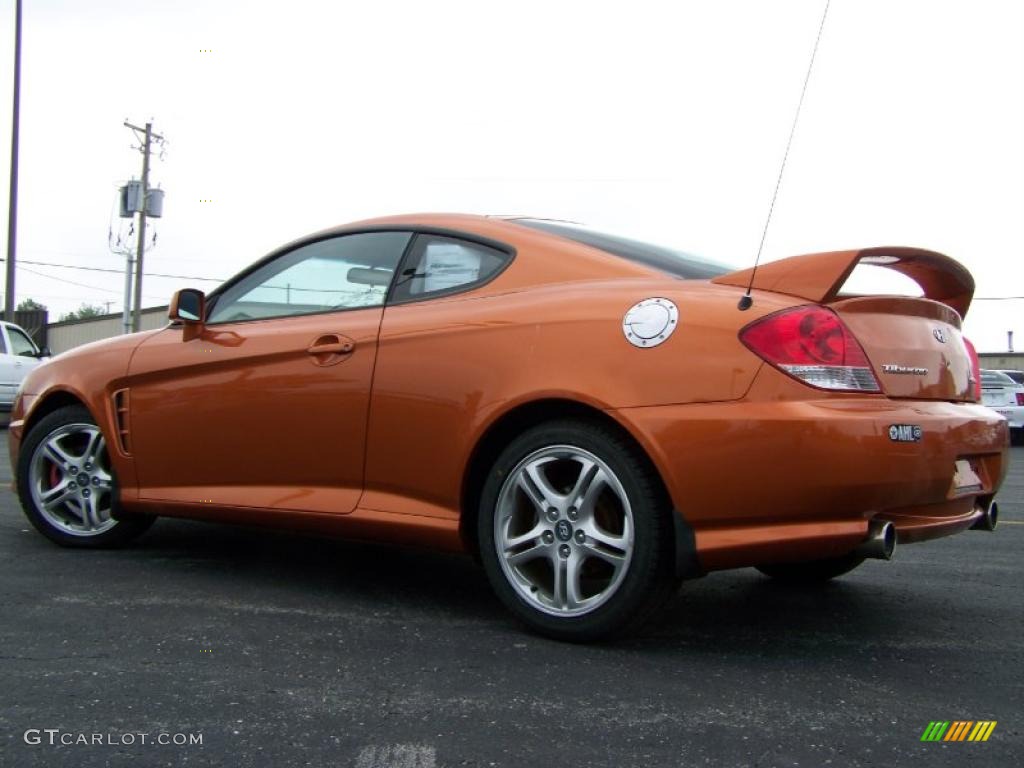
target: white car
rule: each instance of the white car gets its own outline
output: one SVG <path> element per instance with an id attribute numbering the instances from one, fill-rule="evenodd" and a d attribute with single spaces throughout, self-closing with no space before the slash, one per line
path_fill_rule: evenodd
<path id="1" fill-rule="evenodd" d="M 41 351 L 26 331 L 14 323 L 0 321 L 0 412 L 11 410 L 16 392 L 27 373 L 40 364 L 44 358 L 50 358 L 50 351 L 44 347 Z"/>
<path id="2" fill-rule="evenodd" d="M 1012 378 L 1004 372 L 995 370 L 981 370 L 982 400 L 983 404 L 993 409 L 1007 419 L 1014 443 L 1020 442 L 1024 431 L 1024 385 L 1019 384 Z"/>
<path id="3" fill-rule="evenodd" d="M 1018 384 L 1024 386 L 1024 371 L 1018 370 L 1010 370 L 1002 369 L 998 372 L 1005 374 L 1015 381 Z"/>

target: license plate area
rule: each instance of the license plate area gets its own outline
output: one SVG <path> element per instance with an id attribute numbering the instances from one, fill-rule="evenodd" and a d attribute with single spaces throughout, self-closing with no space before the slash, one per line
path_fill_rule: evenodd
<path id="1" fill-rule="evenodd" d="M 984 486 L 981 477 L 976 469 L 969 460 L 965 459 L 955 460 L 952 487 L 952 496 L 959 496 L 983 490 Z"/>

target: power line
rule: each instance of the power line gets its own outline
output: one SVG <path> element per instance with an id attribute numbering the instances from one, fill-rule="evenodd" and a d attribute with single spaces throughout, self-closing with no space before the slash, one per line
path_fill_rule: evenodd
<path id="1" fill-rule="evenodd" d="M 120 291 L 89 284 L 82 283 L 36 271 L 23 266 L 24 262 L 19 261 L 16 268 L 22 271 L 55 281 L 80 287 L 103 292 L 108 293 L 120 294 Z M 158 297 L 146 296 L 147 299 L 159 301 Z"/>
<path id="2" fill-rule="evenodd" d="M 85 271 L 108 273 L 123 275 L 124 271 L 120 269 L 93 267 L 48 262 L 32 261 L 19 259 L 18 264 L 28 264 L 36 266 L 44 266 L 57 268 L 72 269 Z M 174 279 L 204 281 L 211 282 L 224 282 L 224 279 L 218 278 L 213 278 L 167 274 L 163 273 L 145 273 L 145 276 Z M 4 261 L 1 257 L 0 261 Z"/>
<path id="3" fill-rule="evenodd" d="M 110 293 L 119 294 L 119 291 L 65 279 L 50 275 L 27 268 L 23 266 L 24 262 L 17 263 L 17 269 L 42 277 L 79 287 Z"/>
<path id="4" fill-rule="evenodd" d="M 119 251 L 113 251 L 106 253 L 95 251 L 87 253 L 82 253 L 67 251 L 36 249 L 19 249 L 19 252 L 30 255 L 34 254 L 37 258 L 49 259 L 55 257 L 63 259 L 70 259 L 72 263 L 93 263 L 98 260 L 116 260 L 118 268 L 126 257 L 126 253 Z M 168 253 L 153 252 L 151 257 L 155 260 L 172 261 L 174 266 L 200 264 L 205 266 L 212 261 L 207 257 L 182 257 Z"/>
<path id="5" fill-rule="evenodd" d="M 31 298 L 36 299 L 40 299 L 66 301 L 80 301 L 82 297 L 81 293 L 73 296 L 69 295 L 58 294 L 40 293 L 33 290 L 31 293 Z"/>

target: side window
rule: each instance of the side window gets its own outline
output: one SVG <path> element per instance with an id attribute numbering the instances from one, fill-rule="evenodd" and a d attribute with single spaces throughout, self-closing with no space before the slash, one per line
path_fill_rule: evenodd
<path id="1" fill-rule="evenodd" d="M 275 259 L 226 289 L 217 298 L 207 321 L 213 323 L 291 316 L 382 305 L 399 261 L 411 236 L 409 232 L 372 232 L 332 237 L 301 246 Z"/>
<path id="2" fill-rule="evenodd" d="M 396 283 L 392 301 L 408 301 L 467 290 L 488 280 L 504 267 L 510 259 L 509 255 L 499 250 L 479 244 L 448 237 L 431 235 L 418 235 L 405 268 Z"/>
<path id="3" fill-rule="evenodd" d="M 8 335 L 10 340 L 12 354 L 16 355 L 34 357 L 37 355 L 37 350 L 34 344 L 24 332 L 17 328 L 7 326 Z"/>

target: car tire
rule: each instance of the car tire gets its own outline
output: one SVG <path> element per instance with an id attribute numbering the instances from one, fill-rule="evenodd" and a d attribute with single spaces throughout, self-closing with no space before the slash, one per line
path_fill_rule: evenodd
<path id="1" fill-rule="evenodd" d="M 569 420 L 545 423 L 519 434 L 498 457 L 483 486 L 477 528 L 481 558 L 493 589 L 510 611 L 531 629 L 550 638 L 574 642 L 588 642 L 630 632 L 656 611 L 675 592 L 671 505 L 652 466 L 638 449 L 614 429 L 587 421 Z"/>
<path id="2" fill-rule="evenodd" d="M 115 475 L 110 465 L 104 437 L 92 416 L 84 406 L 65 406 L 44 417 L 28 431 L 22 444 L 16 469 L 19 498 L 26 517 L 38 531 L 59 545 L 77 548 L 102 548 L 123 545 L 148 529 L 155 519 L 149 516 L 134 516 L 117 519 L 118 489 Z"/>
<path id="3" fill-rule="evenodd" d="M 788 563 L 765 564 L 757 566 L 757 570 L 765 575 L 777 580 L 792 583 L 820 583 L 850 572 L 862 564 L 866 560 L 864 556 L 850 553 L 842 556 L 802 562 Z"/>

